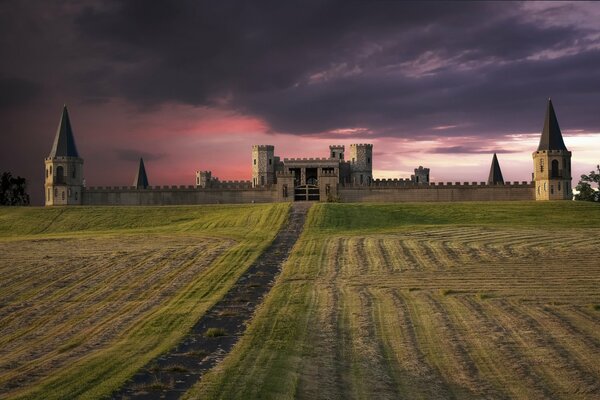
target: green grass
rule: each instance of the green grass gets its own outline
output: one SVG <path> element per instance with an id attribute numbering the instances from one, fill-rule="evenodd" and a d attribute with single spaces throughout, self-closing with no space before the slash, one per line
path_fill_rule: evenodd
<path id="1" fill-rule="evenodd" d="M 312 214 L 310 223 L 313 233 L 353 234 L 384 233 L 424 226 L 440 226 L 449 225 L 482 226 L 527 227 L 558 229 L 570 227 L 580 228 L 589 227 L 598 227 L 600 223 L 600 207 L 596 204 L 588 202 L 561 201 L 553 202 L 529 202 L 473 202 L 451 203 L 415 203 L 381 204 L 369 203 L 337 204 L 333 207 L 317 206 Z"/>
<path id="2" fill-rule="evenodd" d="M 268 245 L 287 216 L 288 204 L 244 205 L 167 207 L 0 208 L 0 271 L 6 280 L 0 298 L 1 306 L 14 308 L 15 312 L 0 316 L 0 338 L 11 350 L 0 357 L 0 397 L 36 399 L 101 398 L 119 387 L 142 366 L 180 341 L 202 314 L 222 297 L 250 264 Z M 183 271 L 196 271 L 186 280 L 179 279 Z M 16 381 L 20 382 L 16 389 L 4 384 Z M 39 307 L 60 311 L 38 312 Z M 205 259 L 214 259 L 207 266 L 201 266 Z M 40 349 L 38 354 L 31 353 L 30 346 Z M 118 314 L 110 314 L 110 309 L 121 310 Z M 28 308 L 20 308 L 22 304 L 33 304 Z M 104 319 L 95 319 L 100 312 Z"/>
<path id="3" fill-rule="evenodd" d="M 600 356 L 596 347 L 600 340 L 600 322 L 595 311 L 600 292 L 600 264 L 595 256 L 600 229 L 600 207 L 593 203 L 557 202 L 433 203 L 411 204 L 315 204 L 310 211 L 304 232 L 275 284 L 232 352 L 187 393 L 187 399 L 246 399 L 439 398 L 592 398 L 600 393 Z"/>

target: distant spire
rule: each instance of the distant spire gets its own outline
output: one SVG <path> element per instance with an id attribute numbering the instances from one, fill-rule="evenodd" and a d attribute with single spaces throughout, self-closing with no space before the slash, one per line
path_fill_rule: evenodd
<path id="1" fill-rule="evenodd" d="M 79 155 L 76 147 L 73 133 L 70 121 L 66 104 L 63 107 L 61 118 L 59 123 L 55 138 L 49 157 L 51 158 L 56 157 L 79 157 Z"/>
<path id="2" fill-rule="evenodd" d="M 563 140 L 562 134 L 556 116 L 551 99 L 549 97 L 546 115 L 544 122 L 544 127 L 541 136 L 537 151 L 546 150 L 567 150 Z"/>
<path id="3" fill-rule="evenodd" d="M 143 158 L 140 158 L 139 166 L 138 171 L 134 180 L 133 185 L 134 186 L 139 189 L 146 189 L 149 185 L 147 176 L 144 165 Z"/>
<path id="4" fill-rule="evenodd" d="M 503 184 L 504 182 L 502 174 L 497 157 L 496 153 L 494 153 L 488 179 L 488 184 Z"/>

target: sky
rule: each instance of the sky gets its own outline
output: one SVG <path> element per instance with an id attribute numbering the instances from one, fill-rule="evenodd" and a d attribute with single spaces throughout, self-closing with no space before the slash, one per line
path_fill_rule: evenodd
<path id="1" fill-rule="evenodd" d="M 27 178 L 33 204 L 42 204 L 44 163 L 52 145 L 63 104 L 67 104 L 88 187 L 131 185 L 139 158 L 143 156 L 151 185 L 193 185 L 196 170 L 210 170 L 222 180 L 251 179 L 251 145 L 272 143 L 280 157 L 326 157 L 329 144 L 373 143 L 374 178 L 407 178 L 419 165 L 430 168 L 432 181 L 486 181 L 493 152 L 497 152 L 505 181 L 531 180 L 532 152 L 536 150 L 549 96 L 553 102 L 567 147 L 572 151 L 574 184 L 600 161 L 600 2 L 528 2 L 269 1 L 14 1 L 0 0 L 0 169 Z"/>

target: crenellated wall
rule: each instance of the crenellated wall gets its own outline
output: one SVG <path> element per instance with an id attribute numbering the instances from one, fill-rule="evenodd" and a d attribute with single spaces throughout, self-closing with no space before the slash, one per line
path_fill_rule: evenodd
<path id="1" fill-rule="evenodd" d="M 197 188 L 193 186 L 174 186 L 152 187 L 145 189 L 137 189 L 133 187 L 92 187 L 84 189 L 82 200 L 82 205 L 182 205 L 205 204 L 248 203 L 265 203 L 277 201 L 277 194 L 274 188 L 251 188 L 251 181 L 220 181 L 221 187 L 217 188 Z"/>
<path id="2" fill-rule="evenodd" d="M 334 200 L 345 202 L 425 202 L 448 201 L 498 201 L 535 200 L 535 185 L 530 182 L 507 182 L 502 185 L 490 185 L 484 182 L 467 182 L 419 184 L 407 179 L 396 179 L 374 180 L 371 186 L 351 185 L 338 185 L 337 174 L 324 172 L 319 177 L 321 201 Z M 253 189 L 251 181 L 217 181 L 214 187 L 202 188 L 191 186 L 157 186 L 141 189 L 127 186 L 117 187 L 90 187 L 83 190 L 82 205 L 181 205 L 204 204 L 288 202 L 293 200 L 293 174 L 278 173 L 278 184 Z"/>
<path id="3" fill-rule="evenodd" d="M 416 184 L 409 180 L 378 180 L 372 186 L 368 187 L 346 185 L 338 187 L 339 200 L 343 202 L 416 202 L 469 201 L 502 201 L 535 200 L 535 191 L 534 184 L 529 182 L 513 183 L 507 182 L 503 185 L 489 185 L 484 182 L 478 182 L 433 183 L 428 185 Z"/>

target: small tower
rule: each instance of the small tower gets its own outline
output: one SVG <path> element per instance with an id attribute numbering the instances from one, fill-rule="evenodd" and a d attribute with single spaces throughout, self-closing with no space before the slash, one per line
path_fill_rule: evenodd
<path id="1" fill-rule="evenodd" d="M 429 184 L 429 176 L 430 170 L 431 169 L 420 166 L 419 167 L 414 169 L 414 175 L 411 176 L 411 180 L 415 183 L 420 184 Z"/>
<path id="2" fill-rule="evenodd" d="M 133 186 L 137 189 L 144 189 L 148 188 L 149 184 L 143 160 L 143 158 L 140 158 L 138 170 L 135 177 L 133 182 Z"/>
<path id="3" fill-rule="evenodd" d="M 345 146 L 343 145 L 331 145 L 329 146 L 330 150 L 330 158 L 339 159 L 337 160 L 343 161 L 344 159 Z"/>
<path id="4" fill-rule="evenodd" d="M 61 117 L 50 154 L 45 159 L 45 206 L 60 205 L 82 205 L 83 177 L 83 159 L 79 157 L 75 142 L 67 108 L 65 104 Z"/>
<path id="5" fill-rule="evenodd" d="M 500 168 L 496 153 L 494 153 L 487 183 L 490 185 L 500 185 L 504 184 L 503 176 Z"/>
<path id="6" fill-rule="evenodd" d="M 275 166 L 274 145 L 252 145 L 252 186 L 255 187 L 270 185 L 275 184 Z"/>
<path id="7" fill-rule="evenodd" d="M 372 152 L 373 144 L 351 144 L 350 148 L 351 182 L 356 185 L 370 185 L 372 178 Z"/>
<path id="8" fill-rule="evenodd" d="M 196 187 L 199 188 L 209 188 L 211 185 L 212 178 L 212 174 L 211 171 L 196 171 Z"/>
<path id="9" fill-rule="evenodd" d="M 548 99 L 547 110 L 542 133 L 537 151 L 533 152 L 535 190 L 536 196 L 536 200 L 568 200 L 572 199 L 571 178 L 571 152 L 566 148 L 553 106 L 552 101 Z"/>

